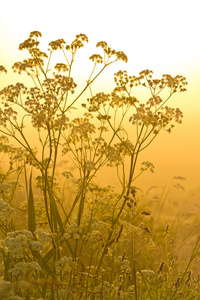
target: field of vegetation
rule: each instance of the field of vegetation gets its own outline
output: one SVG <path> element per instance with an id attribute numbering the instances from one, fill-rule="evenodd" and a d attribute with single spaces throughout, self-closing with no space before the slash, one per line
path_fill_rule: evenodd
<path id="1" fill-rule="evenodd" d="M 164 130 L 171 133 L 176 123 L 181 124 L 183 115 L 180 109 L 167 106 L 175 94 L 186 91 L 186 78 L 180 75 L 174 77 L 165 73 L 160 79 L 154 78 L 152 70 L 143 70 L 137 75 L 128 75 L 126 71 L 120 70 L 114 74 L 115 88 L 109 95 L 101 91 L 97 94 L 93 94 L 93 84 L 107 67 L 121 60 L 125 63 L 129 60 L 124 52 L 113 50 L 104 40 L 97 43 L 100 53 L 89 56 L 92 70 L 82 90 L 78 91 L 76 75 L 71 75 L 80 50 L 88 41 L 86 34 L 78 34 L 69 46 L 62 38 L 51 42 L 47 53 L 40 50 L 39 41 L 42 36 L 40 32 L 34 30 L 25 41 L 19 45 L 19 50 L 27 50 L 30 57 L 13 64 L 13 71 L 32 79 L 32 87 L 27 87 L 22 83 L 11 84 L 0 91 L 0 149 L 1 155 L 0 180 L 0 299 L 18 300 L 23 299 L 128 299 L 142 300 L 153 299 L 199 299 L 200 289 L 200 239 L 199 234 L 200 224 L 198 219 L 199 205 L 194 201 L 194 213 L 188 209 L 188 199 L 178 202 L 178 195 L 184 195 L 184 178 L 178 177 L 174 178 L 170 186 L 160 188 L 150 187 L 146 193 L 142 193 L 136 179 L 147 171 L 154 172 L 154 165 L 146 160 L 138 167 L 138 158 Z M 96 183 L 101 181 L 102 171 L 110 174 L 110 178 L 117 175 L 118 181 L 117 187 L 108 182 L 105 187 Z M 149 94 L 148 100 L 142 101 L 133 95 L 137 89 L 145 89 Z M 63 61 L 53 64 L 58 50 L 63 54 Z M 5 66 L 0 66 L 1 73 L 7 73 Z M 91 96 L 85 97 L 86 91 Z"/>

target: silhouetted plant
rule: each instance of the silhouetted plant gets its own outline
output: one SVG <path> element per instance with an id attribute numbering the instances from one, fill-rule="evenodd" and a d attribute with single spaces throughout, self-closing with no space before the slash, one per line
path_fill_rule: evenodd
<path id="1" fill-rule="evenodd" d="M 93 68 L 82 91 L 77 91 L 76 79 L 71 76 L 77 53 L 88 41 L 86 34 L 79 34 L 69 46 L 62 38 L 49 43 L 48 54 L 40 50 L 39 45 L 40 32 L 32 31 L 28 39 L 19 45 L 19 50 L 28 50 L 30 57 L 13 65 L 14 72 L 29 76 L 35 85 L 27 88 L 22 82 L 7 86 L 0 91 L 2 104 L 0 110 L 1 152 L 8 156 L 9 166 L 5 173 L 1 170 L 0 228 L 3 240 L 1 248 L 4 269 L 1 274 L 0 291 L 3 299 L 75 299 L 160 299 L 160 295 L 174 299 L 185 279 L 188 285 L 191 280 L 190 265 L 198 254 L 199 244 L 198 240 L 189 263 L 174 283 L 173 273 L 171 281 L 167 278 L 172 272 L 172 260 L 168 260 L 168 270 L 163 271 L 164 261 L 159 267 L 159 271 L 152 270 L 152 265 L 147 269 L 148 259 L 141 261 L 141 246 L 148 258 L 152 258 L 150 250 L 156 247 L 153 239 L 148 237 L 151 233 L 151 228 L 145 220 L 152 214 L 138 202 L 135 179 L 148 169 L 153 173 L 154 167 L 148 160 L 142 163 L 140 170 L 136 172 L 138 157 L 142 151 L 148 147 L 163 129 L 171 132 L 175 123 L 181 123 L 183 115 L 179 108 L 171 108 L 165 104 L 176 92 L 185 92 L 187 83 L 185 77 L 178 75 L 174 77 L 165 73 L 161 79 L 154 79 L 151 70 L 141 71 L 138 76 L 128 75 L 126 71 L 118 71 L 114 76 L 116 87 L 109 95 L 102 92 L 93 95 L 92 84 L 107 67 L 120 60 L 127 62 L 127 57 L 124 52 L 111 49 L 104 40 L 96 44 L 101 50 L 102 54 L 93 54 L 89 58 L 93 64 Z M 95 178 L 102 167 L 117 171 L 121 192 L 117 194 L 112 186 L 102 187 L 95 184 Z M 142 103 L 133 94 L 138 85 L 151 92 L 148 101 Z M 20 185 L 25 190 L 26 201 L 18 201 L 17 208 L 13 203 L 14 195 Z M 56 51 L 62 51 L 65 63 L 61 62 L 52 65 L 52 58 Z M 24 223 L 17 222 L 12 214 L 25 213 L 28 220 Z M 71 160 L 68 164 L 59 165 L 61 154 Z M 16 180 L 8 184 L 11 174 L 16 174 Z M 73 112 L 79 107 L 79 117 L 73 118 Z M 84 100 L 84 94 L 88 90 L 92 96 Z M 31 137 L 37 132 L 37 144 Z M 66 187 L 71 188 L 72 193 L 65 194 Z M 15 147 L 8 143 L 8 138 L 19 147 Z M 165 284 L 161 280 L 164 271 L 166 275 Z M 0 71 L 7 72 L 4 67 L 0 65 Z M 20 184 L 23 173 L 25 180 Z M 132 130 L 126 129 L 128 123 Z M 62 174 L 63 180 L 56 174 Z M 190 295 L 196 295 L 196 289 Z M 41 190 L 37 193 L 35 186 Z"/>

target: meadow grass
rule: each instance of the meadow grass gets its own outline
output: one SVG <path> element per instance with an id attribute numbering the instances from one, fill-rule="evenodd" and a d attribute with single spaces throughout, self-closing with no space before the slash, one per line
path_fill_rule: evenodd
<path id="1" fill-rule="evenodd" d="M 104 40 L 97 44 L 103 54 L 94 54 L 89 57 L 92 64 L 91 72 L 82 91 L 77 91 L 77 85 L 71 75 L 77 53 L 88 41 L 87 35 L 78 34 L 69 46 L 62 38 L 49 43 L 48 54 L 39 49 L 40 32 L 34 30 L 27 39 L 19 45 L 19 50 L 28 50 L 30 57 L 13 65 L 14 72 L 27 75 L 33 82 L 33 86 L 27 88 L 22 82 L 7 86 L 0 91 L 1 100 L 0 119 L 0 151 L 2 155 L 2 164 L 0 176 L 1 196 L 0 207 L 1 255 L 0 294 L 2 299 L 150 299 L 198 299 L 199 291 L 198 265 L 200 240 L 198 234 L 199 224 L 195 228 L 196 218 L 191 226 L 192 230 L 180 236 L 181 219 L 176 223 L 166 208 L 168 190 L 163 189 L 158 201 L 152 204 L 149 200 L 149 194 L 142 196 L 139 188 L 135 186 L 137 177 L 147 170 L 154 172 L 154 165 L 147 160 L 138 167 L 137 163 L 140 153 L 150 145 L 162 130 L 172 131 L 176 123 L 181 123 L 183 115 L 179 108 L 172 108 L 164 104 L 176 93 L 186 91 L 186 80 L 183 76 L 164 74 L 161 79 L 154 79 L 151 70 L 141 71 L 138 76 L 129 76 L 126 71 L 119 71 L 113 75 L 116 86 L 110 94 L 101 93 L 93 94 L 92 84 L 107 67 L 120 60 L 126 63 L 128 59 L 124 52 L 111 49 Z M 101 186 L 96 183 L 98 172 L 103 169 L 112 175 L 117 174 L 119 182 L 116 188 L 109 184 Z M 148 101 L 139 101 L 133 94 L 138 85 L 149 92 Z M 58 50 L 62 52 L 64 61 L 51 66 L 51 60 Z M 193 242 L 184 260 L 185 252 L 180 249 L 188 240 Z M 36 144 L 32 139 L 32 131 L 38 139 Z M 91 96 L 85 100 L 84 95 L 87 90 Z M 0 71 L 7 72 L 2 65 Z M 78 117 L 74 116 L 78 106 Z M 126 128 L 127 121 L 132 130 Z"/>

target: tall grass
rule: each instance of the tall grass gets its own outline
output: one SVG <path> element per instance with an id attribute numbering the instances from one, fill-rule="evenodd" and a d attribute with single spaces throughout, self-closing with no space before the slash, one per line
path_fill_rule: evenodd
<path id="1" fill-rule="evenodd" d="M 173 254 L 169 226 L 162 228 L 160 233 L 156 232 L 158 224 L 154 224 L 154 214 L 149 211 L 148 204 L 144 209 L 139 190 L 135 185 L 137 177 L 147 170 L 154 171 L 153 164 L 147 161 L 143 162 L 138 172 L 137 164 L 140 153 L 148 147 L 162 130 L 172 131 L 174 124 L 182 122 L 182 112 L 177 108 L 171 108 L 165 104 L 176 93 L 185 91 L 186 79 L 179 75 L 173 77 L 165 73 L 161 79 L 154 79 L 151 70 L 144 70 L 137 76 L 129 76 L 126 71 L 119 71 L 113 75 L 117 87 L 109 94 L 101 93 L 93 94 L 92 85 L 107 67 L 120 60 L 126 63 L 128 59 L 124 52 L 111 49 L 104 40 L 97 44 L 103 54 L 94 54 L 89 57 L 92 64 L 91 72 L 82 91 L 77 91 L 77 85 L 71 76 L 77 53 L 88 41 L 87 35 L 78 34 L 69 46 L 62 38 L 49 43 L 48 54 L 40 50 L 39 45 L 40 32 L 32 31 L 28 39 L 19 45 L 19 50 L 28 50 L 30 57 L 13 65 L 13 71 L 31 77 L 34 86 L 27 88 L 22 82 L 7 86 L 0 91 L 2 103 L 0 111 L 1 151 L 4 160 L 8 162 L 0 174 L 1 184 L 0 220 L 1 238 L 1 258 L 2 266 L 0 286 L 1 299 L 187 299 L 197 299 L 199 291 L 197 276 L 192 274 L 192 267 L 199 254 L 199 237 L 194 244 L 189 261 L 180 266 Z M 119 184 L 117 189 L 108 185 L 104 187 L 94 183 L 99 171 L 105 168 L 111 175 L 117 173 Z M 149 97 L 146 102 L 138 100 L 133 94 L 138 85 L 149 91 Z M 50 64 L 56 51 L 62 51 L 64 63 L 60 62 L 54 66 Z M 28 123 L 32 125 L 31 131 L 37 134 L 37 147 L 33 147 L 32 138 L 26 127 Z M 68 158 L 68 164 L 64 163 L 60 166 L 61 155 Z M 73 114 L 79 106 L 79 117 L 73 118 Z M 85 100 L 84 95 L 86 91 L 90 91 L 90 97 Z M 128 121 L 132 130 L 127 130 L 126 125 Z M 2 65 L 0 71 L 7 72 Z"/>

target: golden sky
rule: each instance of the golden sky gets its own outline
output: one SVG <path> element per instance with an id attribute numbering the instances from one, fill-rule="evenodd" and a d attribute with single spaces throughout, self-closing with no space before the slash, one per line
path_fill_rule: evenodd
<path id="1" fill-rule="evenodd" d="M 166 73 L 174 76 L 178 74 L 185 76 L 189 83 L 187 92 L 175 95 L 173 99 L 173 106 L 179 107 L 184 112 L 184 120 L 182 125 L 178 125 L 170 135 L 165 132 L 159 135 L 157 139 L 142 155 L 141 160 L 149 160 L 153 162 L 156 168 L 153 176 L 149 173 L 138 181 L 146 186 L 164 184 L 174 176 L 181 176 L 186 177 L 189 186 L 195 187 L 200 185 L 200 178 L 199 174 L 200 166 L 200 41 L 199 34 L 200 24 L 198 0 L 170 0 L 166 1 L 156 0 L 145 0 L 141 1 L 129 0 L 112 0 L 90 1 L 86 0 L 72 1 L 64 0 L 50 1 L 42 1 L 8 0 L 1 3 L 0 36 L 0 63 L 9 69 L 15 61 L 23 60 L 25 54 L 18 51 L 18 45 L 26 39 L 31 31 L 38 30 L 43 34 L 42 43 L 46 47 L 50 41 L 63 37 L 68 44 L 73 40 L 76 34 L 84 33 L 88 36 L 90 43 L 83 49 L 88 56 L 95 51 L 95 46 L 98 41 L 106 41 L 113 49 L 125 51 L 129 59 L 128 64 L 119 63 L 109 69 L 105 75 L 100 78 L 96 85 L 97 91 L 108 90 L 113 82 L 113 73 L 120 69 L 126 69 L 130 75 L 137 75 L 142 69 L 152 69 L 156 77 Z M 4 76 L 0 84 L 1 88 L 4 83 L 9 84 L 9 80 L 15 80 L 10 70 L 9 75 Z M 89 68 L 86 62 L 79 66 L 81 79 Z"/>

